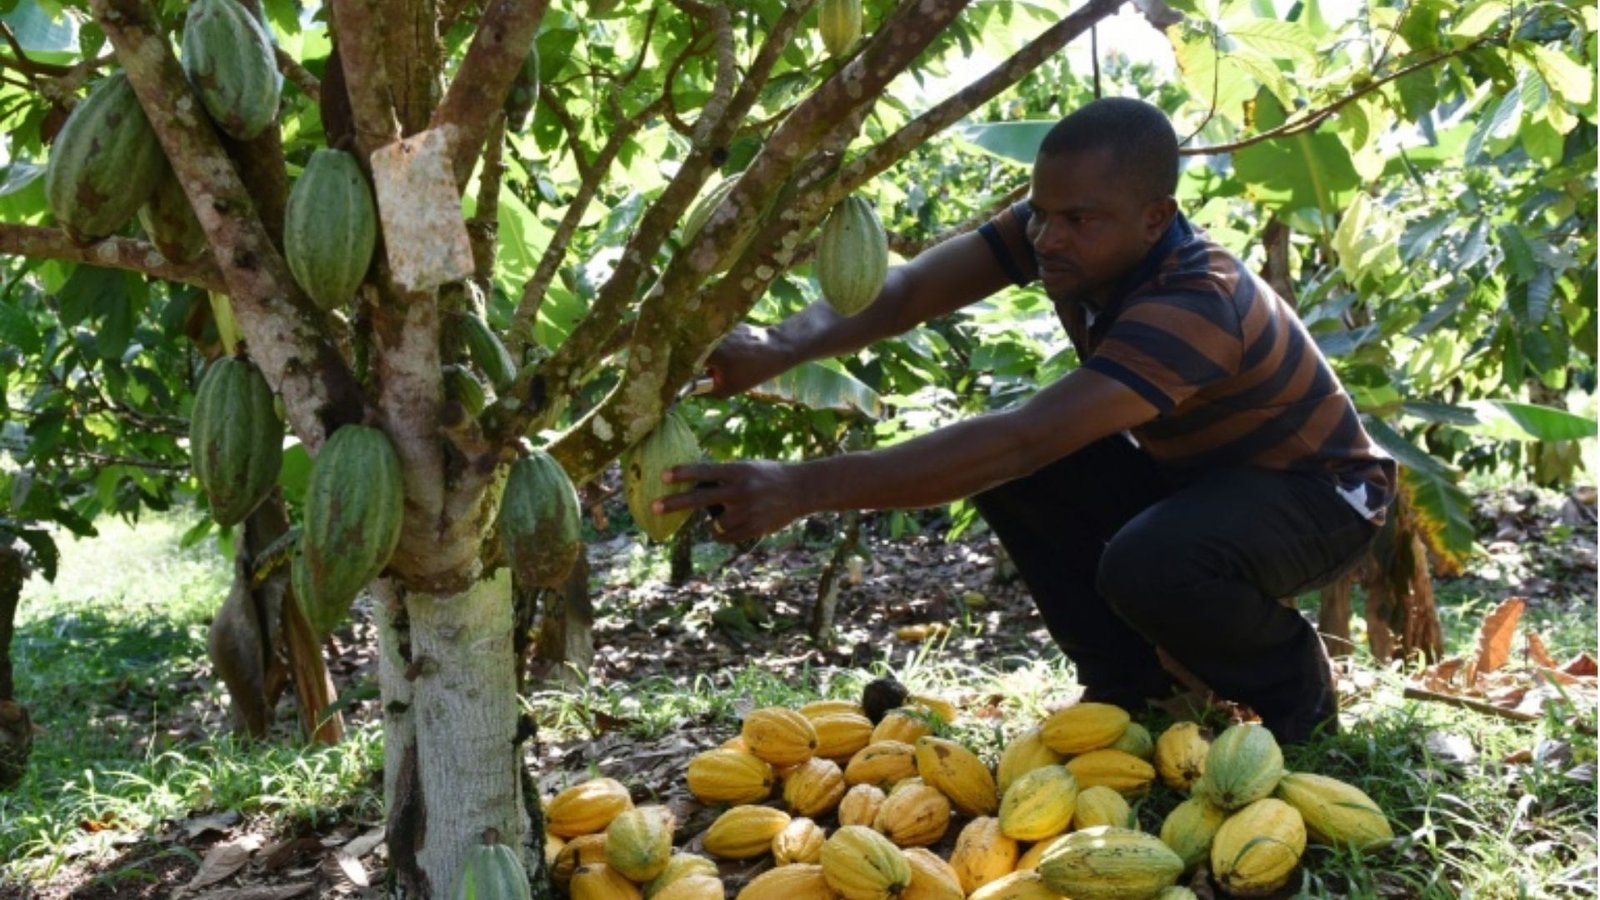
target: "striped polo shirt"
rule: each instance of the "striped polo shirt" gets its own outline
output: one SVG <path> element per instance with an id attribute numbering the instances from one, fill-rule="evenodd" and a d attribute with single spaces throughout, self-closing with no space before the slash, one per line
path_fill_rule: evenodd
<path id="1" fill-rule="evenodd" d="M 1243 466 L 1321 474 L 1362 516 L 1379 523 L 1396 490 L 1395 462 L 1369 439 L 1352 401 L 1291 306 L 1237 258 L 1178 215 L 1138 268 L 1128 275 L 1106 309 L 1095 311 L 1078 302 L 1059 302 L 1056 308 L 1083 365 L 1136 391 L 1159 411 L 1158 418 L 1132 430 L 1141 447 L 1181 478 L 1220 468 Z M 1008 276 L 1021 286 L 1038 276 L 1033 249 L 1024 232 L 1032 209 L 1023 200 L 979 229 Z"/>

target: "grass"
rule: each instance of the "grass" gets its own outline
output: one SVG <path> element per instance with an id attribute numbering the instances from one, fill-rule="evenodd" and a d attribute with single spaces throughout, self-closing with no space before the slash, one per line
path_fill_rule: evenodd
<path id="1" fill-rule="evenodd" d="M 204 647 L 206 623 L 226 590 L 227 571 L 212 547 L 180 548 L 178 539 L 191 521 L 174 517 L 143 522 L 136 535 L 121 523 L 106 523 L 101 537 L 65 547 L 63 572 L 55 585 L 31 584 L 25 596 L 15 648 L 20 694 L 48 731 L 39 738 L 28 779 L 0 799 L 0 871 L 41 881 L 72 860 L 109 852 L 114 835 L 213 810 L 236 810 L 291 830 L 349 817 L 377 818 L 381 735 L 375 725 L 359 726 L 339 748 L 300 749 L 292 739 L 250 745 L 225 736 L 220 690 L 211 685 Z M 1402 700 L 1403 670 L 1369 665 L 1370 689 L 1345 711 L 1346 731 L 1287 751 L 1288 767 L 1341 777 L 1365 789 L 1391 816 L 1399 840 L 1375 859 L 1312 847 L 1297 877 L 1300 894 L 1311 897 L 1527 898 L 1596 896 L 1596 723 L 1551 717 L 1537 723 L 1512 723 L 1445 706 Z M 525 699 L 548 739 L 589 739 L 608 726 L 645 741 L 694 723 L 731 737 L 744 710 L 763 705 L 795 706 L 820 696 L 855 697 L 866 679 L 890 671 L 883 661 L 870 671 L 802 670 L 797 677 L 753 659 L 745 667 L 538 693 Z M 1071 669 L 1057 653 L 974 662 L 935 641 L 920 645 L 892 669 L 913 691 L 972 699 L 958 737 L 990 758 L 1012 736 L 1071 694 Z M 1440 582 L 1440 607 L 1451 653 L 1469 648 L 1479 620 L 1505 593 L 1491 584 Z M 1596 648 L 1593 595 L 1529 611 L 1558 655 Z M 1135 806 L 1143 828 L 1154 831 L 1181 795 L 1160 786 Z M 1477 759 L 1447 759 L 1436 748 L 1440 734 L 1469 739 Z M 660 555 L 629 560 L 629 569 L 641 577 L 659 575 Z M 1535 761 L 1511 766 L 1504 761 L 1518 751 L 1535 752 Z M 1143 722 L 1156 735 L 1168 722 L 1152 716 Z M 90 823 L 107 827 L 97 835 L 85 834 Z M 190 723 L 189 731 L 172 732 L 173 722 Z M 1588 780 L 1571 775 L 1587 763 Z"/>
<path id="2" fill-rule="evenodd" d="M 212 543 L 184 549 L 179 542 L 192 517 L 147 517 L 136 530 L 118 520 L 102 520 L 98 537 L 65 544 L 61 571 L 53 585 L 36 579 L 25 589 L 12 650 L 19 696 L 45 731 L 37 736 L 28 775 L 15 790 L 0 797 L 0 872 L 44 882 L 72 859 L 106 856 L 124 831 L 153 829 L 161 823 L 216 809 L 234 810 L 292 827 L 360 812 L 368 818 L 381 814 L 371 779 L 381 762 L 381 731 L 375 726 L 357 730 L 339 747 L 302 751 L 291 741 L 244 743 L 228 736 L 220 687 L 213 683 L 205 649 L 207 622 L 226 594 L 229 572 Z"/>

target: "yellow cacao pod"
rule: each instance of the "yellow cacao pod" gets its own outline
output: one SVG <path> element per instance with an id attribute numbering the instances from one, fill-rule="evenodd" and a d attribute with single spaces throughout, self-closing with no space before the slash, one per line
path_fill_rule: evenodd
<path id="1" fill-rule="evenodd" d="M 635 883 L 644 883 L 656 877 L 666 866 L 671 855 L 673 834 L 676 824 L 675 816 L 664 806 L 645 806 L 622 812 L 610 822 L 606 830 L 606 860 L 609 867 Z"/>
<path id="2" fill-rule="evenodd" d="M 896 741 L 884 741 L 869 744 L 851 758 L 844 771 L 846 782 L 851 785 L 868 784 L 889 787 L 904 779 L 917 776 L 918 768 L 914 749 L 911 745 Z"/>
<path id="3" fill-rule="evenodd" d="M 798 817 L 792 819 L 772 840 L 772 852 L 776 865 L 785 866 L 800 863 L 819 863 L 822 846 L 826 837 L 824 831 L 810 818 Z"/>
<path id="4" fill-rule="evenodd" d="M 654 896 L 655 900 L 725 900 L 726 894 L 725 887 L 720 877 L 701 874 L 690 874 L 673 881 Z"/>
<path id="5" fill-rule="evenodd" d="M 864 715 L 853 713 L 834 713 L 811 719 L 818 738 L 816 756 L 846 762 L 852 756 L 871 742 L 873 725 Z"/>
<path id="6" fill-rule="evenodd" d="M 1043 856 L 1038 871 L 1047 886 L 1059 893 L 1077 900 L 1127 900 L 1151 897 L 1167 886 L 1175 884 L 1183 869 L 1182 860 L 1156 837 L 1140 832 L 1107 825 L 1067 834 Z"/>
<path id="7" fill-rule="evenodd" d="M 734 750 L 748 754 L 750 750 L 748 745 L 741 736 L 736 735 L 719 745 L 720 749 Z"/>
<path id="8" fill-rule="evenodd" d="M 1061 895 L 1047 887 L 1036 871 L 1015 871 L 985 885 L 972 893 L 969 900 L 1062 900 Z"/>
<path id="9" fill-rule="evenodd" d="M 798 711 L 804 716 L 814 721 L 825 716 L 841 714 L 865 715 L 863 708 L 858 702 L 844 699 L 823 699 L 810 702 L 800 707 Z"/>
<path id="10" fill-rule="evenodd" d="M 912 783 L 908 780 L 891 792 L 880 806 L 871 826 L 900 847 L 927 846 L 938 842 L 948 829 L 951 815 L 951 802 L 937 789 L 924 783 Z"/>
<path id="11" fill-rule="evenodd" d="M 1041 725 L 1041 737 L 1046 746 L 1061 754 L 1078 754 L 1109 747 L 1122 736 L 1130 722 L 1129 714 L 1121 708 L 1113 705 L 1093 702 L 1081 702 L 1050 714 Z"/>
<path id="12" fill-rule="evenodd" d="M 1388 844 L 1394 836 L 1388 819 L 1370 796 L 1355 786 L 1331 777 L 1307 773 L 1289 773 L 1280 779 L 1274 795 L 1296 809 L 1302 816 L 1310 839 L 1330 846 L 1349 846 L 1361 851 Z"/>
<path id="13" fill-rule="evenodd" d="M 643 886 L 643 896 L 649 900 L 679 879 L 694 876 L 720 877 L 716 863 L 700 855 L 691 853 L 679 853 L 671 856 L 667 864 L 657 876 Z"/>
<path id="14" fill-rule="evenodd" d="M 1159 893 L 1154 896 L 1153 900 L 1198 900 L 1197 894 L 1185 887 L 1175 885 L 1165 888 Z"/>
<path id="15" fill-rule="evenodd" d="M 1034 769 L 1050 765 L 1059 765 L 1065 761 L 1065 757 L 1046 746 L 1042 739 L 1039 728 L 1035 727 L 1009 742 L 1002 753 L 997 769 L 997 787 L 1003 793 L 1021 776 Z"/>
<path id="16" fill-rule="evenodd" d="M 1200 797 L 1191 797 L 1173 809 L 1165 819 L 1160 830 L 1160 839 L 1184 861 L 1185 871 L 1191 870 L 1207 859 L 1216 833 L 1228 815 Z"/>
<path id="17" fill-rule="evenodd" d="M 857 825 L 871 827 L 879 810 L 886 799 L 886 793 L 874 784 L 859 784 L 850 788 L 841 800 L 838 809 L 838 817 L 841 825 Z"/>
<path id="18" fill-rule="evenodd" d="M 1066 835 L 1059 835 L 1052 838 L 1034 843 L 1019 859 L 1016 867 L 1017 871 L 1029 871 L 1036 870 L 1041 859 L 1050 848 L 1063 839 Z"/>
<path id="19" fill-rule="evenodd" d="M 785 777 L 783 794 L 786 804 L 795 816 L 818 816 L 827 814 L 836 809 L 847 788 L 843 773 L 835 762 L 821 758 L 813 758 L 798 766 Z"/>
<path id="20" fill-rule="evenodd" d="M 703 845 L 706 852 L 723 859 L 750 859 L 770 852 L 773 838 L 789 824 L 791 817 L 783 811 L 762 806 L 742 805 L 728 810 L 716 819 L 704 835 Z"/>
<path id="21" fill-rule="evenodd" d="M 836 894 L 826 881 L 821 864 L 809 863 L 799 863 L 776 867 L 760 874 L 746 885 L 737 896 L 737 900 L 836 900 Z"/>
<path id="22" fill-rule="evenodd" d="M 969 895 L 977 889 L 1014 871 L 1019 857 L 1018 843 L 1001 831 L 998 819 L 982 815 L 971 820 L 961 831 L 950 857 L 951 867 L 956 871 L 961 888 Z"/>
<path id="23" fill-rule="evenodd" d="M 1103 825 L 1108 825 L 1136 830 L 1136 823 L 1130 806 L 1120 793 L 1103 785 L 1086 788 L 1078 795 L 1070 826 L 1076 831 Z"/>
<path id="24" fill-rule="evenodd" d="M 566 844 L 566 840 L 547 831 L 544 835 L 544 858 L 547 866 L 553 866 L 561 851 Z"/>
<path id="25" fill-rule="evenodd" d="M 546 827 L 550 832 L 564 838 L 602 832 L 618 814 L 634 807 L 628 791 L 620 782 L 610 778 L 596 778 L 565 788 L 545 805 Z"/>
<path id="26" fill-rule="evenodd" d="M 1204 796 L 1215 805 L 1227 811 L 1235 811 L 1272 794 L 1284 772 L 1282 753 L 1272 733 L 1259 724 L 1239 724 L 1226 729 L 1211 745 L 1206 758 L 1205 773 L 1194 785 L 1193 792 Z"/>
<path id="27" fill-rule="evenodd" d="M 769 707 L 753 711 L 745 717 L 740 734 L 755 756 L 775 766 L 791 766 L 806 762 L 814 755 L 818 742 L 817 734 L 810 720 L 796 711 L 780 707 Z"/>
<path id="28" fill-rule="evenodd" d="M 1164 784 L 1177 790 L 1188 791 L 1204 773 L 1206 758 L 1210 745 L 1196 722 L 1179 722 L 1168 728 L 1156 741 L 1154 759 L 1157 770 Z"/>
<path id="29" fill-rule="evenodd" d="M 1137 722 L 1130 722 L 1122 736 L 1108 748 L 1122 751 L 1134 756 L 1149 761 L 1153 760 L 1154 742 L 1149 730 Z"/>
<path id="30" fill-rule="evenodd" d="M 891 740 L 913 745 L 917 739 L 932 734 L 932 728 L 924 718 L 904 710 L 890 710 L 872 731 L 869 743 Z"/>
<path id="31" fill-rule="evenodd" d="M 914 744 L 917 772 L 927 783 L 937 788 L 947 796 L 958 811 L 967 816 L 990 816 L 997 811 L 999 804 L 998 789 L 991 771 L 974 753 L 956 742 L 925 735 Z"/>
<path id="32" fill-rule="evenodd" d="M 1109 787 L 1126 796 L 1138 796 L 1146 792 L 1155 778 L 1154 768 L 1145 761 L 1118 750 L 1104 749 L 1088 752 L 1070 759 L 1066 764 L 1066 768 L 1073 773 L 1081 790 L 1098 785 Z"/>
<path id="33" fill-rule="evenodd" d="M 821 864 L 828 884 L 845 900 L 887 900 L 900 894 L 909 883 L 911 875 L 910 867 L 902 851 L 882 835 L 864 826 L 843 826 L 827 839 L 822 850 Z"/>
<path id="34" fill-rule="evenodd" d="M 560 886 L 564 888 L 568 886 L 575 872 L 581 867 L 606 862 L 606 836 L 603 831 L 598 833 L 578 836 L 566 841 L 558 852 L 551 866 L 552 879 Z"/>
<path id="35" fill-rule="evenodd" d="M 959 716 L 959 709 L 954 703 L 940 697 L 928 695 L 910 695 L 905 702 L 915 711 L 924 713 L 941 721 L 945 724 L 953 724 Z"/>
<path id="36" fill-rule="evenodd" d="M 720 748 L 700 753 L 692 758 L 687 770 L 687 782 L 690 792 L 703 803 L 710 805 L 721 804 L 745 804 L 761 802 L 771 796 L 776 777 L 770 764 L 750 753 L 738 750 Z"/>
<path id="37" fill-rule="evenodd" d="M 1305 847 L 1306 829 L 1300 814 L 1288 804 L 1273 798 L 1265 798 L 1253 802 L 1229 816 L 1217 832 L 1211 847 L 1211 866 L 1213 874 L 1223 889 L 1233 896 L 1248 897 L 1270 894 L 1286 884 L 1297 866 Z"/>
<path id="38" fill-rule="evenodd" d="M 639 900 L 642 896 L 639 886 L 604 863 L 593 863 L 578 868 L 571 878 L 569 889 L 571 900 Z"/>
<path id="39" fill-rule="evenodd" d="M 1067 831 L 1079 793 L 1076 779 L 1064 766 L 1053 765 L 1034 769 L 1015 781 L 1006 792 L 1001 804 L 998 821 L 1004 834 L 1019 841 L 1041 841 Z"/>
<path id="40" fill-rule="evenodd" d="M 965 900 L 965 894 L 960 886 L 958 874 L 947 862 L 926 848 L 914 847 L 903 850 L 911 872 L 910 883 L 900 895 L 899 900 Z"/>

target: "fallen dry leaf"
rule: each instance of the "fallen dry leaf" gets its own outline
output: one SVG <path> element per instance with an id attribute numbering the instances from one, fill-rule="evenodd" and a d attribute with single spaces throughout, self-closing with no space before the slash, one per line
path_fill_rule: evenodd
<path id="1" fill-rule="evenodd" d="M 356 859 L 361 859 L 371 852 L 384 842 L 386 835 L 385 827 L 377 827 L 351 840 L 341 848 L 340 852 Z"/>
<path id="2" fill-rule="evenodd" d="M 1558 668 L 1558 664 L 1550 654 L 1542 638 L 1539 633 L 1530 629 L 1526 634 L 1528 655 L 1530 660 L 1536 665 L 1543 668 L 1553 669 Z"/>
<path id="3" fill-rule="evenodd" d="M 315 886 L 313 881 L 293 884 L 270 886 L 256 886 L 226 889 L 208 892 L 202 895 L 198 895 L 191 900 L 287 900 L 307 894 Z"/>
<path id="4" fill-rule="evenodd" d="M 1476 647 L 1476 670 L 1480 673 L 1497 671 L 1510 660 L 1515 631 L 1515 626 L 1526 608 L 1526 600 L 1519 597 L 1511 597 L 1501 603 L 1485 617 L 1479 631 Z"/>
<path id="5" fill-rule="evenodd" d="M 1600 676 L 1600 664 L 1585 651 L 1560 669 L 1567 674 L 1580 677 L 1591 677 Z"/>
<path id="6" fill-rule="evenodd" d="M 250 859 L 263 845 L 263 839 L 260 835 L 248 834 L 212 847 L 205 856 L 197 873 L 184 888 L 184 892 L 192 892 L 218 883 L 232 876 L 249 863 Z"/>

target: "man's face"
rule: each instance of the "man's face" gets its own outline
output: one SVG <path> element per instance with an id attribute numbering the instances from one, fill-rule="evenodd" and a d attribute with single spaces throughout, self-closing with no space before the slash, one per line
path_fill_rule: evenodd
<path id="1" fill-rule="evenodd" d="M 1055 301 L 1078 300 L 1100 307 L 1112 299 L 1107 294 L 1120 278 L 1137 266 L 1160 238 L 1177 207 L 1170 198 L 1150 199 L 1139 186 L 1117 170 L 1109 151 L 1100 151 L 1038 157 L 1033 171 L 1030 201 L 1033 211 L 1025 231 L 1036 252 L 1040 276 L 1048 295 Z"/>

